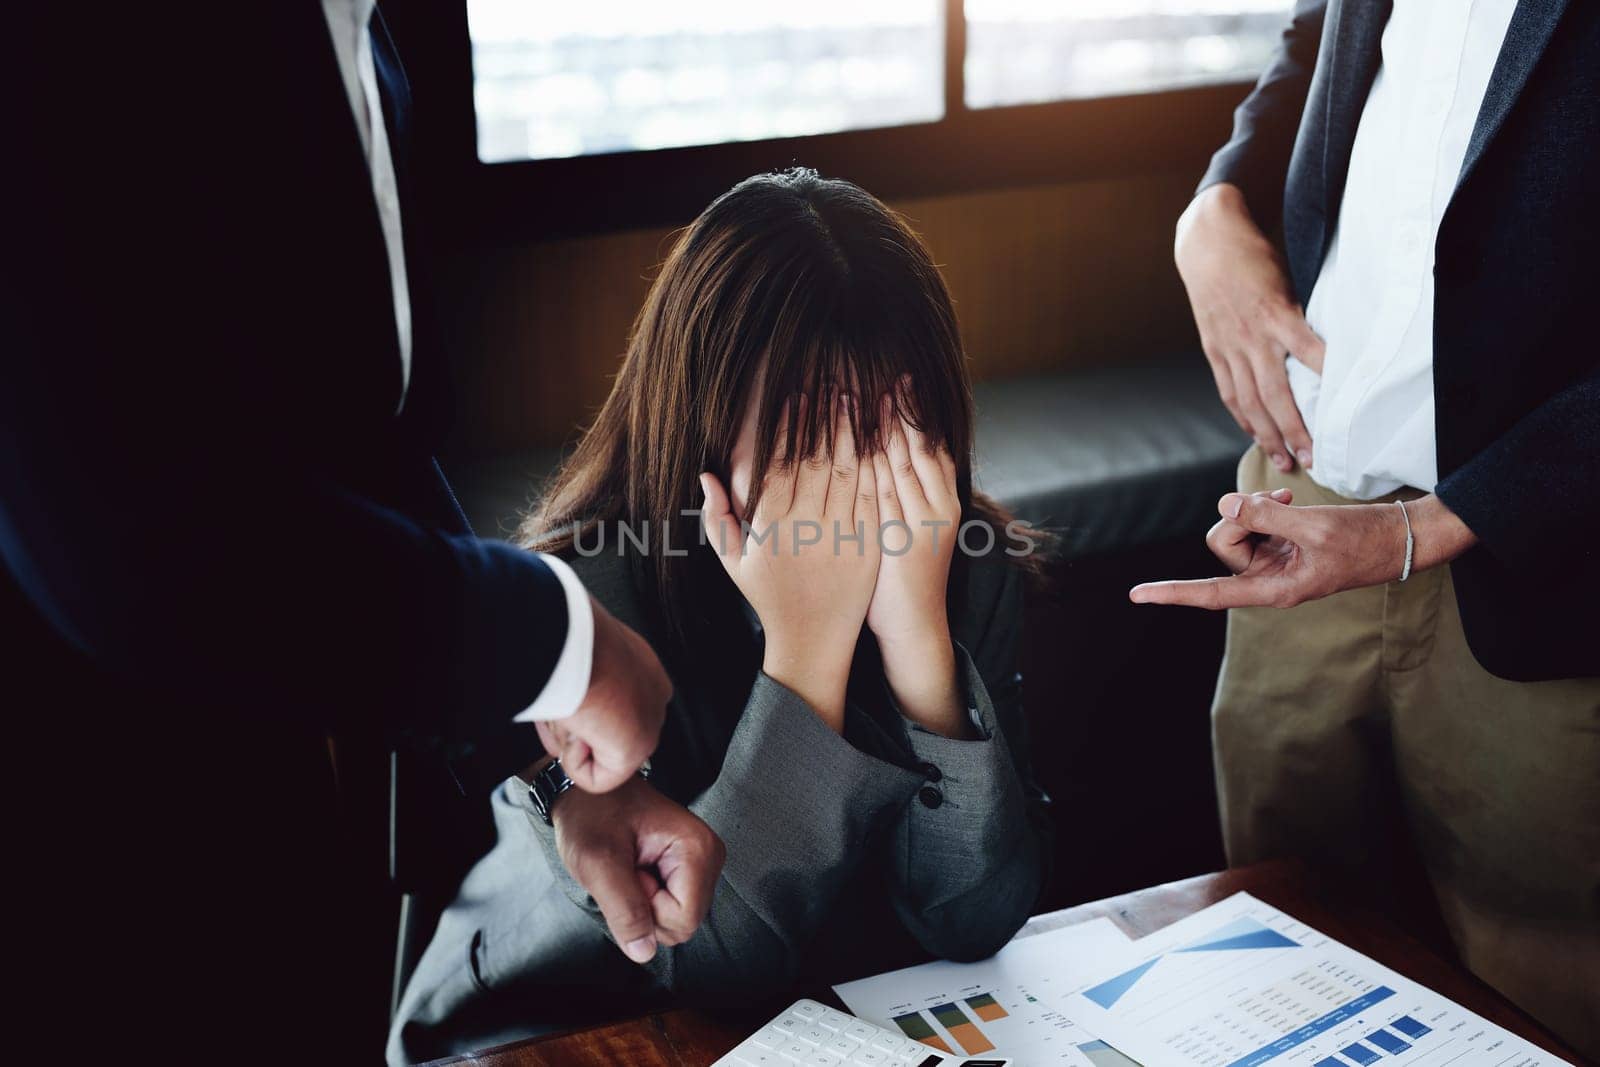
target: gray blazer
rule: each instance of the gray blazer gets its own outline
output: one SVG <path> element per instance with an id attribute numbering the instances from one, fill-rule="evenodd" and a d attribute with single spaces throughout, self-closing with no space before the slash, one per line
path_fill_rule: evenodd
<path id="1" fill-rule="evenodd" d="M 522 1036 L 644 1010 L 666 999 L 717 1003 L 773 997 L 800 984 L 840 981 L 933 956 L 969 961 L 991 955 L 1019 929 L 1041 892 L 1048 849 L 1047 799 L 1032 781 L 1016 665 L 1022 605 L 1022 575 L 1001 558 L 961 561 L 951 627 L 979 740 L 950 740 L 911 724 L 894 709 L 870 635 L 857 648 L 843 737 L 828 729 L 798 696 L 759 671 L 759 629 L 742 613 L 721 623 L 746 641 L 720 642 L 714 662 L 699 662 L 692 652 L 669 655 L 659 621 L 643 610 L 630 563 L 609 552 L 570 560 L 596 599 L 660 650 L 676 685 L 651 781 L 705 820 L 726 842 L 727 860 L 707 920 L 688 943 L 660 950 L 647 966 L 633 964 L 610 942 L 599 910 L 558 860 L 553 835 L 532 809 L 520 778 L 508 779 L 492 797 L 499 842 L 468 874 L 407 986 L 391 1032 L 387 1057 L 396 1064 L 479 1048 Z"/>

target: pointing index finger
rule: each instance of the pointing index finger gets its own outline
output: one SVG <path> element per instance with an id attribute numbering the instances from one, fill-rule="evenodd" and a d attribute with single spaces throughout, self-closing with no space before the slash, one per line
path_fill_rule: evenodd
<path id="1" fill-rule="evenodd" d="M 1277 602 L 1277 594 L 1281 589 L 1283 579 L 1255 576 L 1231 576 L 1205 579 L 1165 581 L 1140 584 L 1131 590 L 1129 595 L 1131 602 L 1195 607 L 1214 610 L 1254 606 L 1274 606 Z"/>

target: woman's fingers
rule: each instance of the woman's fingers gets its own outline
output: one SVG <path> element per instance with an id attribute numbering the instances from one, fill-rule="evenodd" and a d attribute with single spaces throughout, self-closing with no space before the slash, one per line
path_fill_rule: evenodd
<path id="1" fill-rule="evenodd" d="M 906 432 L 908 424 L 897 416 L 892 401 L 886 396 L 883 403 L 885 444 L 890 472 L 903 514 L 919 512 L 928 502 L 917 474 L 911 446 Z"/>
<path id="2" fill-rule="evenodd" d="M 935 454 L 942 477 L 941 486 L 953 499 L 956 491 L 957 468 L 951 451 L 947 443 L 940 445 Z"/>
<path id="3" fill-rule="evenodd" d="M 800 436 L 803 432 L 807 401 L 805 394 L 798 394 L 785 402 L 779 414 L 771 461 L 763 477 L 756 513 L 749 516 L 752 524 L 762 527 L 782 517 L 792 510 L 797 499 L 800 464 L 793 453 L 800 445 Z M 795 439 L 791 441 L 789 434 L 791 416 L 795 421 Z"/>
<path id="4" fill-rule="evenodd" d="M 804 394 L 798 394 L 784 402 L 779 412 L 777 432 L 773 443 L 772 466 L 780 468 L 788 464 L 790 453 L 789 427 L 791 420 L 791 411 L 796 408 L 798 416 L 803 420 L 806 400 Z"/>
<path id="5" fill-rule="evenodd" d="M 709 472 L 703 472 L 698 479 L 705 498 L 701 514 L 706 537 L 731 576 L 743 549 L 743 538 L 742 531 L 732 512 L 728 494 L 716 476 Z"/>
<path id="6" fill-rule="evenodd" d="M 848 394 L 840 394 L 835 405 L 831 467 L 824 505 L 824 513 L 846 525 L 852 525 L 859 477 L 859 466 L 851 423 L 850 398 Z"/>
<path id="7" fill-rule="evenodd" d="M 858 460 L 859 472 L 851 521 L 855 532 L 862 535 L 862 539 L 858 544 L 858 552 L 877 551 L 880 525 L 876 468 L 873 462 Z"/>
<path id="8" fill-rule="evenodd" d="M 943 475 L 937 456 L 941 449 L 931 443 L 922 432 L 904 413 L 910 409 L 910 378 L 902 378 L 898 386 L 902 413 L 900 419 L 902 430 L 907 441 L 912 463 L 925 498 L 934 505 L 942 503 Z"/>
<path id="9" fill-rule="evenodd" d="M 904 512 L 890 467 L 890 462 L 887 453 L 879 449 L 871 458 L 875 485 L 878 501 L 878 512 L 881 523 L 904 522 Z"/>
<path id="10" fill-rule="evenodd" d="M 794 491 L 791 512 L 799 510 L 805 515 L 819 515 L 825 510 L 830 474 L 831 462 L 825 442 L 819 440 L 810 455 L 798 456 L 791 465 L 794 481 Z M 801 425 L 805 425 L 806 411 L 810 402 L 809 397 L 801 396 L 799 401 Z"/>

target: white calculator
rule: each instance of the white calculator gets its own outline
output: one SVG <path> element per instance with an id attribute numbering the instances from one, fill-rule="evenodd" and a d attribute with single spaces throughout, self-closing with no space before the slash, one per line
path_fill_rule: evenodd
<path id="1" fill-rule="evenodd" d="M 965 1057 L 942 1051 L 808 999 L 801 999 L 718 1061 L 712 1067 L 1011 1067 L 1013 1061 L 992 1056 Z"/>

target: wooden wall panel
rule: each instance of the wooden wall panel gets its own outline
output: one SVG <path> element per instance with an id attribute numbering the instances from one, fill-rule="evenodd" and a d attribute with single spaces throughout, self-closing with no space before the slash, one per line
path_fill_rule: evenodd
<path id="1" fill-rule="evenodd" d="M 975 377 L 1004 377 L 1143 357 L 1193 344 L 1192 327 L 1171 260 L 1172 225 L 1192 191 L 1193 176 L 1185 173 L 916 199 L 896 203 L 926 239 L 950 284 Z M 446 332 L 459 378 L 455 452 L 483 453 L 566 442 L 606 396 L 631 323 L 674 231 L 650 229 L 492 250 L 447 263 Z"/>

